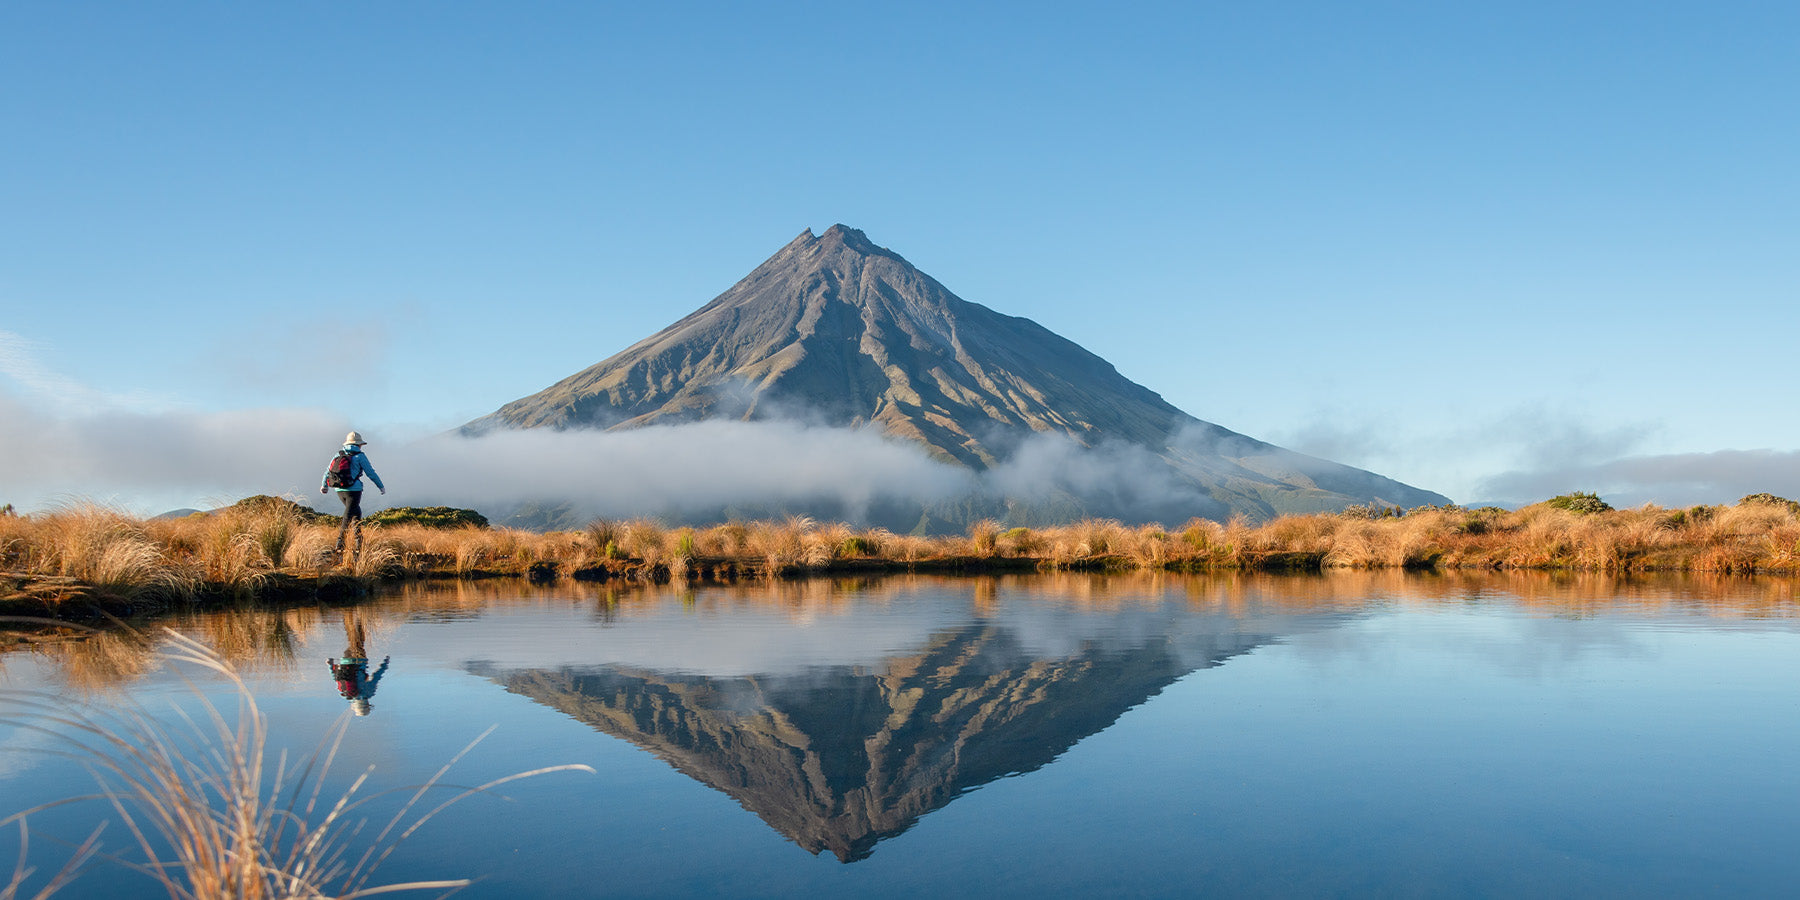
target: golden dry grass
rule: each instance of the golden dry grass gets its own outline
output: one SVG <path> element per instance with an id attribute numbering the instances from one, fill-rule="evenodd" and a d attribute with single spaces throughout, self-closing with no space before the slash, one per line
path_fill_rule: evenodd
<path id="1" fill-rule="evenodd" d="M 368 579 L 412 575 L 569 575 L 589 570 L 654 579 L 721 572 L 773 576 L 868 564 L 907 566 L 946 563 L 1081 569 L 1210 570 L 1275 568 L 1382 569 L 1563 569 L 1587 571 L 1800 572 L 1800 516 L 1790 504 L 1746 502 L 1735 505 L 1676 510 L 1653 506 L 1583 514 L 1541 503 L 1515 511 L 1423 508 L 1400 515 L 1315 514 L 1282 516 L 1266 522 L 1190 520 L 1176 528 L 1095 519 L 1044 528 L 1008 528 L 992 520 L 977 521 L 963 534 L 927 538 L 798 517 L 672 529 L 652 520 L 596 521 L 581 531 L 539 533 L 507 528 L 436 528 L 410 524 L 365 527 L 362 553 L 348 566 L 335 556 L 336 526 L 307 523 L 277 506 L 235 508 L 181 519 L 144 521 L 99 505 L 73 505 L 30 516 L 0 516 L 0 572 L 15 578 L 61 578 L 111 596 L 187 598 L 222 591 L 253 595 L 272 577 L 341 573 Z"/>
<path id="2" fill-rule="evenodd" d="M 91 798 L 104 802 L 129 837 L 132 853 L 108 853 L 105 858 L 150 876 L 170 897 L 197 900 L 354 897 L 408 890 L 452 890 L 469 884 L 468 879 L 371 884 L 376 872 L 395 848 L 426 822 L 457 801 L 514 780 L 559 771 L 594 771 L 585 765 L 554 766 L 523 772 L 468 789 L 440 786 L 448 764 L 422 785 L 405 788 L 408 797 L 388 821 L 369 823 L 366 810 L 372 766 L 335 797 L 324 792 L 324 783 L 345 733 L 343 717 L 313 752 L 294 757 L 268 746 L 267 723 L 250 690 L 231 664 L 202 642 L 165 630 L 161 637 L 168 645 L 154 655 L 179 667 L 223 680 L 237 701 L 234 711 L 221 710 L 195 687 L 200 712 L 170 727 L 130 704 L 89 709 L 50 694 L 10 693 L 0 722 L 51 740 L 54 751 L 82 758 L 94 775 L 99 792 Z M 75 854 L 76 867 L 96 850 L 99 830 Z M 41 807 L 0 817 L 0 826 L 23 823 Z M 46 889 L 52 893 L 79 874 L 66 866 Z M 25 878 L 16 874 L 5 896 L 16 895 Z"/>

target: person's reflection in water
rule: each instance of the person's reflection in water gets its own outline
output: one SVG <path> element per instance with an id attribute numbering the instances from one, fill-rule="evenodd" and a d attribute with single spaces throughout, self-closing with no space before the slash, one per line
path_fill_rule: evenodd
<path id="1" fill-rule="evenodd" d="M 344 618 L 347 646 L 341 656 L 327 660 L 340 695 L 349 701 L 356 716 L 367 716 L 372 710 L 371 699 L 389 663 L 389 658 L 384 656 L 380 667 L 371 674 L 368 668 L 369 660 L 365 645 L 366 639 L 365 629 L 358 614 L 353 610 L 347 610 Z"/>

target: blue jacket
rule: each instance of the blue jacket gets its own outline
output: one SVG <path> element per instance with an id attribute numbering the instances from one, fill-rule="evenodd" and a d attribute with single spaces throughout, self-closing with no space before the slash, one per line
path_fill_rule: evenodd
<path id="1" fill-rule="evenodd" d="M 351 481 L 349 486 L 335 489 L 340 492 L 362 492 L 361 478 L 365 475 L 384 493 L 385 487 L 381 479 L 357 445 L 345 444 L 342 450 L 350 454 L 351 468 Z M 322 478 L 321 486 L 326 487 L 325 480 L 329 475 L 328 471 Z"/>

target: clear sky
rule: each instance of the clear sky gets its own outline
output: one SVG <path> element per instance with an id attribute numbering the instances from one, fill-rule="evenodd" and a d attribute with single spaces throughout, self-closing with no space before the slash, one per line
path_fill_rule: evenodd
<path id="1" fill-rule="evenodd" d="M 141 472 L 159 466 L 228 467 L 170 436 L 206 433 L 222 454 L 257 455 L 258 440 L 333 443 L 346 423 L 395 443 L 455 426 L 611 355 L 708 301 L 801 231 L 846 222 L 909 259 L 965 299 L 1043 323 L 1203 420 L 1477 503 L 1595 489 L 1616 502 L 1726 502 L 1755 489 L 1800 496 L 1800 426 L 1792 415 L 1800 284 L 1800 7 L 1790 3 L 568 3 L 182 4 L 13 2 L 0 5 L 0 349 L 0 502 L 92 491 L 151 505 L 239 482 L 166 484 Z"/>

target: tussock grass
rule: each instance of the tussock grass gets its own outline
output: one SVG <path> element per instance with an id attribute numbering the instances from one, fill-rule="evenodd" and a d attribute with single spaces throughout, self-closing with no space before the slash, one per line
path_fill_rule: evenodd
<path id="1" fill-rule="evenodd" d="M 71 754 L 87 763 L 97 782 L 97 793 L 49 805 L 94 800 L 105 803 L 130 839 L 128 852 L 100 854 L 99 831 L 77 850 L 74 860 L 32 896 L 47 896 L 76 876 L 75 868 L 95 855 L 145 874 L 172 898 L 354 898 L 398 891 L 455 889 L 471 883 L 466 879 L 374 884 L 377 869 L 422 825 L 458 801 L 516 780 L 559 771 L 594 771 L 583 765 L 554 766 L 518 773 L 472 788 L 452 788 L 441 783 L 452 765 L 474 747 L 472 743 L 422 785 L 397 790 L 406 797 L 386 822 L 368 820 L 370 802 L 397 791 L 371 791 L 373 768 L 362 771 L 341 794 L 329 794 L 324 786 L 345 734 L 348 717 L 341 717 L 315 750 L 296 757 L 268 745 L 266 720 L 250 690 L 230 663 L 203 643 L 166 630 L 161 657 L 179 666 L 225 680 L 236 697 L 236 709 L 229 716 L 194 687 L 199 715 L 178 713 L 175 725 L 165 725 L 143 710 L 130 706 L 71 709 L 61 697 L 38 693 L 7 694 L 7 724 L 50 738 L 57 752 Z M 0 898 L 15 897 L 30 875 L 23 863 Z M 0 818 L 0 827 L 16 823 L 24 840 L 26 820 L 41 807 Z"/>
<path id="2" fill-rule="evenodd" d="M 156 665 L 152 642 L 135 630 L 109 630 L 93 632 L 86 640 L 60 643 L 55 654 L 47 654 L 45 658 L 57 672 L 61 681 L 77 696 L 92 696 L 101 694 L 120 684 L 127 683 L 148 674 Z"/>
<path id="3" fill-rule="evenodd" d="M 26 883 L 35 873 L 35 869 L 27 864 L 30 850 L 30 833 L 27 823 L 22 817 L 15 822 L 19 833 L 18 862 L 7 883 L 0 886 L 0 900 L 15 900 L 20 897 L 29 896 L 33 900 L 45 900 L 59 892 L 76 878 L 79 872 L 98 851 L 99 829 L 81 844 L 59 870 L 48 878 L 46 882 L 28 895 L 23 893 Z"/>
<path id="4" fill-rule="evenodd" d="M 106 592 L 129 597 L 158 593 L 185 594 L 191 591 L 193 573 L 190 567 L 170 566 L 160 545 L 153 538 L 145 524 L 115 510 L 92 504 L 76 504 L 59 508 L 44 516 L 39 530 L 25 530 L 21 548 L 25 571 L 70 577 Z M 39 517 L 22 517 L 18 521 L 39 525 Z"/>
<path id="5" fill-rule="evenodd" d="M 0 597 L 22 597 L 20 578 L 62 579 L 109 596 L 191 598 L 203 593 L 257 594 L 272 578 L 340 573 L 368 579 L 424 575 L 502 575 L 663 578 L 751 574 L 770 577 L 840 568 L 951 566 L 1209 571 L 1231 569 L 1568 569 L 1589 571 L 1800 572 L 1800 504 L 1754 495 L 1735 505 L 1600 510 L 1595 503 L 1538 504 L 1515 511 L 1447 507 L 1282 516 L 1267 522 L 1191 520 L 1174 528 L 1097 519 L 1044 528 L 1007 527 L 991 519 L 974 522 L 963 535 L 924 537 L 804 518 L 672 528 L 653 520 L 597 520 L 580 531 L 543 533 L 475 526 L 444 528 L 404 522 L 367 530 L 362 554 L 347 568 L 332 554 L 337 528 L 327 520 L 309 520 L 287 503 L 245 503 L 211 514 L 145 522 L 98 505 L 72 505 L 36 515 L 0 517 L 0 562 L 15 589 L 0 581 Z"/>

